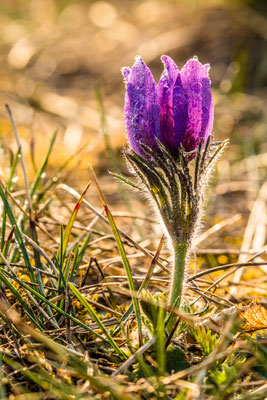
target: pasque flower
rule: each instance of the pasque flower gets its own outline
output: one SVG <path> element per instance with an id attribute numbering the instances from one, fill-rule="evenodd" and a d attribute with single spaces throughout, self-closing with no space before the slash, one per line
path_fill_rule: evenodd
<path id="1" fill-rule="evenodd" d="M 226 142 L 213 143 L 211 133 L 213 125 L 214 108 L 212 99 L 210 78 L 208 74 L 209 66 L 201 64 L 196 57 L 189 60 L 180 71 L 174 61 L 169 56 L 162 56 L 162 60 L 165 65 L 165 69 L 157 85 L 149 69 L 141 58 L 137 57 L 132 69 L 124 68 L 123 72 L 126 82 L 125 111 L 125 121 L 130 147 L 124 152 L 131 172 L 135 173 L 137 184 L 129 182 L 127 178 L 119 177 L 125 182 L 142 191 L 151 202 L 160 221 L 173 256 L 169 303 L 170 307 L 179 307 L 181 301 L 184 283 L 184 274 L 190 252 L 199 230 L 205 189 L 208 183 L 210 174 Z M 170 331 L 173 327 L 175 320 L 174 316 L 171 312 L 167 325 Z"/>
<path id="2" fill-rule="evenodd" d="M 139 55 L 132 68 L 124 68 L 123 72 L 126 82 L 125 110 L 125 123 L 130 144 L 133 150 L 139 154 L 144 155 L 141 143 L 159 152 L 159 148 L 156 138 L 160 141 L 174 158 L 178 157 L 179 149 L 181 145 L 187 153 L 197 149 L 200 138 L 205 142 L 212 131 L 214 110 L 212 98 L 210 81 L 208 73 L 210 66 L 201 64 L 196 57 L 189 60 L 180 71 L 175 63 L 170 57 L 163 54 L 162 58 L 165 68 L 157 85 L 149 69 Z"/>

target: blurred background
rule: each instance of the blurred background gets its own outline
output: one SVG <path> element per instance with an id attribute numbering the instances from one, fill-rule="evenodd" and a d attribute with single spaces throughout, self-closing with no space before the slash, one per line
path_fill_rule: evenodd
<path id="1" fill-rule="evenodd" d="M 213 222 L 223 217 L 232 216 L 240 212 L 247 215 L 264 179 L 267 163 L 267 4 L 266 0 L 122 0 L 91 1 L 87 0 L 0 0 L 0 128 L 1 176 L 5 177 L 11 151 L 16 151 L 16 146 L 4 106 L 7 102 L 11 107 L 19 129 L 25 156 L 29 160 L 33 157 L 38 167 L 47 150 L 54 129 L 60 131 L 56 147 L 52 155 L 50 165 L 58 167 L 74 154 L 73 164 L 75 168 L 71 176 L 72 184 L 77 187 L 89 180 L 87 163 L 91 162 L 106 182 L 106 192 L 113 195 L 111 201 L 121 201 L 113 182 L 106 171 L 113 168 L 105 148 L 105 142 L 101 128 L 98 100 L 95 95 L 95 87 L 99 88 L 102 96 L 106 119 L 108 136 L 118 160 L 124 162 L 121 153 L 122 144 L 127 142 L 123 120 L 124 86 L 120 68 L 133 65 L 135 55 L 141 55 L 158 81 L 162 70 L 160 56 L 165 53 L 172 57 L 181 68 L 188 59 L 197 54 L 202 63 L 209 63 L 215 106 L 214 136 L 218 141 L 230 137 L 230 144 L 227 153 L 219 163 L 216 192 L 219 197 L 213 196 L 210 201 L 208 215 L 213 215 Z M 29 161 L 27 174 L 33 174 L 34 168 Z"/>
<path id="2" fill-rule="evenodd" d="M 249 155 L 266 152 L 267 32 L 267 2 L 263 0 L 149 0 L 141 1 L 125 0 L 121 1 L 61 0 L 1 0 L 0 5 L 0 95 L 1 141 L 8 132 L 4 105 L 7 101 L 12 108 L 16 121 L 21 127 L 21 133 L 29 144 L 27 134 L 34 136 L 36 147 L 40 146 L 41 155 L 54 129 L 60 129 L 62 144 L 58 149 L 58 156 L 68 156 L 83 146 L 88 146 L 93 162 L 104 163 L 103 157 L 99 161 L 98 152 L 103 150 L 103 142 L 99 134 L 99 121 L 98 104 L 95 98 L 94 85 L 99 86 L 102 94 L 110 138 L 113 146 L 118 149 L 126 140 L 123 119 L 124 86 L 120 70 L 122 66 L 131 66 L 136 55 L 140 53 L 158 80 L 163 68 L 159 57 L 163 54 L 169 54 L 181 68 L 191 56 L 197 55 L 202 63 L 210 63 L 215 105 L 215 137 L 219 140 L 230 136 L 235 158 L 242 159 Z"/>

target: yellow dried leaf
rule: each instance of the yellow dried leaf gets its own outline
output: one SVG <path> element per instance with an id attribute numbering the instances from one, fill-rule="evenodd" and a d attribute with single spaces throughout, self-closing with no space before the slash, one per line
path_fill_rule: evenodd
<path id="1" fill-rule="evenodd" d="M 253 303 L 240 312 L 240 315 L 239 315 L 242 320 L 242 328 L 247 332 L 249 332 L 262 329 L 266 329 L 267 327 L 267 309 L 261 305 L 259 304 Z"/>
<path id="2" fill-rule="evenodd" d="M 239 304 L 224 310 L 219 313 L 213 315 L 201 321 L 200 326 L 208 327 L 210 329 L 217 332 L 225 326 L 226 321 L 232 320 L 237 322 L 238 318 L 241 320 L 241 327 L 243 331 L 247 332 L 251 332 L 267 328 L 267 309 L 261 305 L 254 302 L 248 305 Z"/>

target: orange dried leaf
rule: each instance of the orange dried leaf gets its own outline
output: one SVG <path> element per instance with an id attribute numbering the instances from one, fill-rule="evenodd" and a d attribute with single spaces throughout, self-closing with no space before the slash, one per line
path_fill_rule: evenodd
<path id="1" fill-rule="evenodd" d="M 252 303 L 248 307 L 244 307 L 246 308 L 240 312 L 240 317 L 242 320 L 242 327 L 244 331 L 248 332 L 267 328 L 267 309 L 261 305 L 260 304 Z"/>

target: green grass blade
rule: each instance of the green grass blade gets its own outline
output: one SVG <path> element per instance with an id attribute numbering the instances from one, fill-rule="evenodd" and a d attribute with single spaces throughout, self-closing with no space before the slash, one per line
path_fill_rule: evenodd
<path id="1" fill-rule="evenodd" d="M 109 343 L 119 356 L 123 359 L 127 358 L 123 351 L 120 349 L 109 333 L 105 327 L 102 323 L 97 314 L 91 306 L 81 294 L 79 291 L 73 284 L 69 283 L 69 287 L 74 294 L 87 310 L 93 320 L 95 321 L 106 337 Z"/>
<path id="2" fill-rule="evenodd" d="M 78 270 L 79 266 L 77 266 L 78 259 L 79 255 L 79 244 L 77 243 L 73 249 L 73 259 L 70 268 L 68 277 L 68 281 L 71 281 L 71 278 L 74 273 Z"/>
<path id="3" fill-rule="evenodd" d="M 54 255 L 55 265 L 56 265 L 59 272 L 58 286 L 58 290 L 62 288 L 62 279 L 63 281 L 63 286 L 64 284 L 64 276 L 62 271 L 64 262 L 63 261 L 63 234 L 64 236 L 63 229 L 63 225 L 60 225 L 60 245 L 59 250 L 57 255 L 58 256 Z"/>
<path id="4" fill-rule="evenodd" d="M 50 142 L 49 148 L 44 161 L 39 171 L 38 172 L 30 192 L 32 198 L 33 197 L 38 187 L 41 180 L 49 159 L 51 153 L 57 136 L 58 131 L 55 131 Z"/>
<path id="5" fill-rule="evenodd" d="M 21 364 L 13 359 L 4 354 L 3 357 L 3 361 L 13 369 L 14 371 L 19 372 L 24 376 L 30 380 L 36 385 L 43 389 L 49 389 L 49 394 L 50 392 L 49 398 L 56 396 L 56 398 L 59 398 L 63 400 L 69 400 L 76 397 L 74 397 L 72 392 L 76 391 L 72 385 L 66 384 L 61 381 L 61 382 L 50 374 L 45 371 L 45 369 L 40 367 L 34 371 L 33 369 L 25 368 L 25 365 Z"/>
<path id="6" fill-rule="evenodd" d="M 11 224 L 13 226 L 15 226 L 15 235 L 22 254 L 24 259 L 31 282 L 36 282 L 32 267 L 30 261 L 28 253 L 23 241 L 22 236 L 13 213 L 10 206 L 6 195 L 1 185 L 0 186 L 0 195 L 2 199 L 3 203 Z"/>
<path id="7" fill-rule="evenodd" d="M 28 291 L 41 300 L 46 304 L 47 304 L 52 308 L 64 316 L 68 318 L 74 322 L 78 325 L 82 327 L 86 330 L 107 343 L 109 342 L 103 337 L 85 324 L 80 321 L 63 310 L 48 300 L 46 298 L 19 279 L 8 272 L 4 271 L 5 275 L 14 280 L 21 286 Z M 10 286 L 10 283 L 1 271 L 0 272 L 0 278 L 4 277 L 5 279 L 4 283 L 8 282 Z M 26 306 L 27 308 L 27 302 L 26 304 L 25 302 Z M 24 301 L 23 298 L 22 301 Z"/>
<path id="8" fill-rule="evenodd" d="M 7 198 L 7 191 L 10 190 L 15 173 L 19 158 L 19 149 L 16 153 L 16 154 L 12 161 L 10 174 L 6 189 L 5 190 L 5 194 Z M 6 226 L 6 211 L 4 207 L 2 215 L 2 223 L 1 242 L 1 251 L 3 251 L 4 247 L 5 238 Z"/>
<path id="9" fill-rule="evenodd" d="M 127 393 L 124 386 L 115 381 L 113 377 L 109 377 L 102 374 L 98 374 L 97 370 L 94 370 L 94 376 L 91 375 L 92 364 L 87 359 L 77 352 L 64 346 L 52 340 L 49 336 L 39 332 L 30 326 L 25 324 L 13 311 L 13 315 L 11 316 L 11 320 L 24 335 L 30 336 L 31 340 L 33 339 L 35 343 L 41 343 L 49 350 L 50 354 L 53 354 L 53 368 L 62 368 L 62 364 L 66 372 L 70 371 L 71 376 L 74 370 L 79 377 L 89 382 L 92 387 L 99 393 L 109 393 L 109 398 L 120 400 L 138 400 L 139 397 L 137 397 L 132 393 Z M 77 384 L 76 378 L 70 387 L 73 392 L 68 391 L 67 387 L 60 384 L 62 387 L 62 391 L 66 392 L 70 394 L 69 398 L 77 400 L 81 399 L 90 399 L 94 397 L 86 390 L 80 390 L 81 386 Z M 53 379 L 58 379 L 58 375 L 50 374 L 48 377 L 49 371 L 42 368 L 42 377 L 53 385 Z M 30 400 L 35 399 L 32 394 L 27 391 L 28 397 L 18 398 L 21 400 Z M 41 372 L 38 361 L 33 372 Z M 64 398 L 59 390 L 58 394 L 55 398 L 60 399 Z M 20 370 L 19 365 L 15 365 L 15 370 Z M 51 364 L 51 360 L 47 360 Z M 18 387 L 17 382 L 15 387 Z"/>
<path id="10" fill-rule="evenodd" d="M 77 258 L 77 260 L 75 256 L 74 258 L 71 269 L 70 274 L 69 281 L 73 282 L 76 276 L 80 265 L 82 261 L 89 243 L 91 237 L 91 233 L 89 233 L 81 248 L 80 252 L 78 253 Z"/>
<path id="11" fill-rule="evenodd" d="M 13 236 L 15 229 L 15 227 L 13 226 L 4 245 L 2 253 L 5 256 L 3 257 L 7 257 L 10 246 L 12 242 Z"/>
<path id="12" fill-rule="evenodd" d="M 165 317 L 166 313 L 164 308 L 159 306 L 158 314 L 157 319 L 157 328 L 155 333 L 156 335 L 156 350 L 157 356 L 158 370 L 158 374 L 160 375 L 164 375 L 166 368 L 166 355 L 165 346 L 166 342 L 165 333 Z"/>
<path id="13" fill-rule="evenodd" d="M 62 245 L 59 250 L 58 255 L 58 260 L 61 260 L 62 264 L 60 265 L 63 265 L 64 260 L 66 253 L 68 242 L 71 232 L 72 227 L 77 215 L 84 197 L 91 183 L 92 182 L 89 182 L 85 189 L 80 198 L 76 204 L 69 221 L 64 232 L 62 243 Z"/>
<path id="14" fill-rule="evenodd" d="M 18 165 L 19 155 L 20 154 L 19 149 L 16 153 L 16 154 L 13 160 L 12 161 L 11 169 L 9 179 L 7 185 L 7 190 L 10 190 L 12 183 L 12 181 L 14 177 L 16 171 L 17 163 Z"/>
<path id="15" fill-rule="evenodd" d="M 4 378 L 2 365 L 2 354 L 0 354 L 0 399 L 4 399 L 8 398 L 6 396 L 6 392 L 4 383 L 4 379 L 2 378 Z"/>
<path id="16" fill-rule="evenodd" d="M 62 267 L 61 263 L 58 261 L 57 256 L 56 256 L 53 251 L 53 255 L 55 263 L 55 264 L 59 272 L 58 283 L 58 290 L 66 290 L 66 283 Z M 65 302 L 65 297 L 57 302 L 57 306 L 61 309 L 63 309 Z M 61 240 L 61 244 L 63 243 Z M 68 260 L 67 261 L 68 263 Z"/>
<path id="17" fill-rule="evenodd" d="M 5 194 L 7 198 L 7 191 L 10 190 L 15 173 L 19 158 L 19 151 L 17 151 L 15 156 L 12 161 L 10 174 L 6 189 L 5 190 Z M 6 211 L 4 207 L 2 215 L 2 222 L 1 241 L 1 251 L 3 252 L 5 242 L 6 222 Z"/>
<path id="18" fill-rule="evenodd" d="M 64 271 L 60 269 L 60 276 L 62 277 L 62 281 L 64 286 L 65 291 L 67 288 L 67 284 L 69 276 L 69 272 L 70 266 L 71 256 L 67 257 L 65 264 L 65 269 Z M 65 297 L 61 299 L 58 305 L 59 305 L 60 308 L 63 309 L 65 305 Z"/>
<path id="19" fill-rule="evenodd" d="M 39 286 L 38 287 L 40 293 L 44 296 L 45 296 L 44 286 L 43 285 L 42 276 L 40 271 L 43 269 L 40 257 L 40 254 L 38 250 L 34 247 L 33 249 L 34 253 L 34 257 L 36 270 L 36 280 Z M 32 240 L 39 246 L 36 228 L 35 221 L 30 219 L 30 228 L 32 236 Z M 47 311 L 49 316 L 50 316 L 53 321 L 55 325 L 59 327 L 54 317 L 53 313 L 51 309 L 48 305 L 46 305 Z"/>
<path id="20" fill-rule="evenodd" d="M 60 175 L 70 162 L 76 158 L 80 152 L 81 149 L 79 149 L 72 155 L 57 169 L 52 177 L 48 180 L 44 186 L 44 187 L 38 194 L 36 202 L 39 203 L 39 202 L 43 197 L 47 191 L 51 189 L 54 185 L 58 184 L 59 178 L 60 180 Z"/>
<path id="21" fill-rule="evenodd" d="M 11 278 L 17 281 L 18 281 L 16 277 L 12 276 L 11 274 L 4 270 L 5 274 L 0 270 L 0 279 L 6 286 L 14 295 L 21 305 L 24 307 L 25 311 L 25 312 L 33 323 L 42 331 L 43 331 L 43 327 L 37 322 L 34 315 L 30 309 L 27 303 L 16 289 L 12 284 L 9 279 L 7 279 L 5 275 L 6 274 Z"/>
<path id="22" fill-rule="evenodd" d="M 65 268 L 63 274 L 65 282 L 67 282 L 69 277 L 70 268 L 71 256 L 67 257 L 65 265 Z"/>
<path id="23" fill-rule="evenodd" d="M 142 342 L 142 335 L 141 316 L 140 309 L 136 294 L 136 290 L 134 284 L 131 270 L 120 236 L 116 226 L 115 221 L 110 211 L 104 198 L 93 169 L 90 165 L 92 177 L 96 185 L 99 196 L 104 209 L 106 214 L 109 221 L 110 226 L 112 230 L 119 250 L 127 276 L 129 288 L 131 293 L 132 300 L 137 322 L 139 337 L 140 345 Z"/>
<path id="24" fill-rule="evenodd" d="M 147 288 L 151 277 L 158 260 L 162 246 L 164 241 L 164 237 L 162 237 L 159 244 L 156 252 L 151 262 L 150 266 L 142 283 L 138 291 L 138 294 L 140 294 L 142 290 Z M 133 303 L 131 303 L 127 310 L 122 317 L 120 321 L 120 324 L 115 328 L 112 333 L 112 336 L 116 335 L 119 331 L 120 329 L 120 325 L 125 323 L 129 318 L 134 310 L 133 305 Z"/>
<path id="25" fill-rule="evenodd" d="M 142 190 L 138 185 L 131 181 L 127 178 L 119 174 L 111 172 L 109 172 L 109 173 L 120 181 L 136 189 L 141 190 Z"/>
<path id="26" fill-rule="evenodd" d="M 58 283 L 58 288 L 59 290 L 63 290 L 66 291 L 67 289 L 67 280 L 59 263 L 56 256 L 53 251 L 53 256 L 55 261 L 55 265 L 57 266 L 59 273 L 59 277 L 58 282 L 60 281 L 62 283 Z M 62 311 L 65 305 L 65 297 L 64 297 L 57 302 L 57 305 Z M 75 316 L 75 311 L 72 305 L 71 306 L 71 310 L 73 315 Z M 67 264 L 70 263 L 70 257 L 68 257 L 67 262 Z M 69 298 L 69 302 L 71 303 L 70 295 Z"/>
<path id="27" fill-rule="evenodd" d="M 1 239 L 1 251 L 2 253 L 5 245 L 5 241 L 6 225 L 6 213 L 5 208 L 3 208 L 2 217 L 2 222 Z"/>

